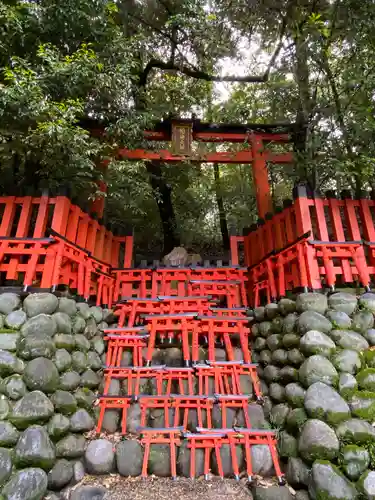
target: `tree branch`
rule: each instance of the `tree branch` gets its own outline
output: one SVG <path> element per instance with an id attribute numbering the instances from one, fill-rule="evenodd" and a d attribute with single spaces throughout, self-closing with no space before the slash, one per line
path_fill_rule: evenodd
<path id="1" fill-rule="evenodd" d="M 285 33 L 286 25 L 286 20 L 284 17 L 280 33 L 280 39 L 265 71 L 262 75 L 248 75 L 244 76 L 224 75 L 226 76 L 213 75 L 201 70 L 195 68 L 193 69 L 182 64 L 180 65 L 169 62 L 167 63 L 157 59 L 151 59 L 140 76 L 139 83 L 139 87 L 146 87 L 148 76 L 152 69 L 159 69 L 163 71 L 176 71 L 192 78 L 198 79 L 211 82 L 229 82 L 252 83 L 266 83 L 269 79 L 270 72 L 283 46 L 283 37 Z"/>

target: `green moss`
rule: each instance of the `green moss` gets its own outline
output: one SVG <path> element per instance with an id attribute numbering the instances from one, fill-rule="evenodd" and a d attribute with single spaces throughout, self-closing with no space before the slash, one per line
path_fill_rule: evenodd
<path id="1" fill-rule="evenodd" d="M 375 392 L 367 391 L 357 391 L 353 395 L 350 402 L 352 403 L 352 414 L 357 417 L 367 420 L 372 423 L 375 419 Z M 356 399 L 360 401 L 363 400 L 364 404 L 361 408 L 358 403 L 357 405 Z M 367 402 L 371 401 L 368 405 L 366 402 L 367 399 Z"/>
<path id="2" fill-rule="evenodd" d="M 8 334 L 19 333 L 18 331 L 14 329 L 0 328 L 0 334 Z"/>
<path id="3" fill-rule="evenodd" d="M 373 350 L 367 349 L 361 353 L 361 355 L 367 367 L 371 368 L 375 368 L 375 350 Z"/>

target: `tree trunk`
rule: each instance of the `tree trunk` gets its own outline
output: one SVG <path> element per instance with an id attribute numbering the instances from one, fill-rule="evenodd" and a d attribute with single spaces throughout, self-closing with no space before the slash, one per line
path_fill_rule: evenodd
<path id="1" fill-rule="evenodd" d="M 165 255 L 171 251 L 175 247 L 180 245 L 180 238 L 177 231 L 176 219 L 173 207 L 171 193 L 172 195 L 172 189 L 166 182 L 162 172 L 162 162 L 156 161 L 149 162 L 146 162 L 146 167 L 149 177 L 155 200 L 157 204 L 162 224 L 164 240 L 163 254 Z"/>
<path id="2" fill-rule="evenodd" d="M 220 226 L 222 237 L 224 250 L 230 250 L 230 241 L 227 223 L 223 200 L 221 192 L 221 187 L 219 166 L 215 162 L 214 167 L 215 191 L 216 199 L 218 207 L 219 212 Z"/>

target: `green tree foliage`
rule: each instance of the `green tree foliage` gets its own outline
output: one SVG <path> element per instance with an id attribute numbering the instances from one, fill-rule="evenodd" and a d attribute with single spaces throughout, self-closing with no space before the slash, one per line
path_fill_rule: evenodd
<path id="1" fill-rule="evenodd" d="M 48 0 L 0 0 L 0 150 L 1 192 L 10 193 L 66 185 L 82 204 L 95 195 L 98 180 L 104 176 L 108 184 L 107 217 L 115 222 L 134 226 L 140 253 L 159 252 L 166 244 L 159 211 L 166 186 L 170 193 L 173 211 L 165 222 L 173 228 L 174 238 L 191 247 L 219 254 L 221 242 L 218 200 L 229 231 L 240 231 L 257 219 L 251 169 L 249 165 L 221 165 L 215 182 L 213 166 L 190 163 L 163 165 L 156 187 L 150 183 L 152 168 L 143 162 L 133 163 L 113 159 L 105 172 L 95 167 L 103 160 L 111 159 L 119 147 L 160 147 L 143 141 L 142 130 L 168 115 L 189 116 L 194 113 L 203 120 L 234 123 L 297 122 L 294 146 L 296 161 L 293 165 L 270 165 L 270 179 L 275 206 L 289 196 L 295 181 L 306 181 L 316 188 L 368 188 L 374 184 L 374 87 L 375 83 L 374 48 L 375 9 L 371 0 L 235 0 L 65 0 L 59 3 Z M 105 138 L 90 133 L 88 129 L 94 123 L 106 130 Z"/>

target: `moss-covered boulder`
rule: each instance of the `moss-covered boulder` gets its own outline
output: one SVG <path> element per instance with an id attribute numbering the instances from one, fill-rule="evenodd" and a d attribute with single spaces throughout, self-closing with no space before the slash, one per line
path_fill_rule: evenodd
<path id="1" fill-rule="evenodd" d="M 353 485 L 338 468 L 328 461 L 322 460 L 317 460 L 312 467 L 308 490 L 310 497 L 314 500 L 352 500 L 358 498 L 358 493 Z"/>
<path id="2" fill-rule="evenodd" d="M 59 387 L 59 374 L 57 368 L 51 360 L 43 357 L 32 359 L 26 366 L 24 373 L 24 380 L 29 390 L 39 390 L 49 394 L 53 392 Z"/>
<path id="3" fill-rule="evenodd" d="M 356 377 L 356 379 L 360 388 L 369 391 L 375 391 L 375 368 L 366 368 L 358 373 Z"/>
<path id="4" fill-rule="evenodd" d="M 352 326 L 352 321 L 350 317 L 347 313 L 341 311 L 329 310 L 326 314 L 327 319 L 330 321 L 334 329 L 341 330 L 339 329 L 350 330 Z"/>
<path id="5" fill-rule="evenodd" d="M 365 421 L 357 418 L 353 418 L 341 423 L 340 423 L 336 429 L 336 433 L 339 439 L 344 442 L 354 444 L 375 443 L 375 429 L 372 425 Z"/>
<path id="6" fill-rule="evenodd" d="M 355 481 L 359 478 L 362 473 L 366 471 L 370 463 L 370 456 L 368 450 L 362 447 L 355 445 L 345 445 L 341 450 L 342 460 L 341 460 L 343 469 L 346 475 L 350 480 Z"/>
<path id="7" fill-rule="evenodd" d="M 318 354 L 329 358 L 336 350 L 336 346 L 332 339 L 325 334 L 319 331 L 315 330 L 310 330 L 301 337 L 300 343 L 300 348 L 303 353 L 308 356 Z"/>
<path id="8" fill-rule="evenodd" d="M 359 307 L 362 309 L 369 311 L 374 314 L 375 312 L 375 294 L 373 293 L 365 293 L 359 298 L 358 303 Z"/>
<path id="9" fill-rule="evenodd" d="M 291 383 L 286 385 L 285 390 L 286 399 L 289 405 L 294 408 L 301 407 L 305 406 L 304 405 L 304 400 L 306 392 L 304 388 L 301 385 L 297 383 Z"/>
<path id="10" fill-rule="evenodd" d="M 51 469 L 55 462 L 56 458 L 55 449 L 51 441 L 45 428 L 38 425 L 34 425 L 25 430 L 21 436 L 14 450 L 14 461 L 18 468 L 33 467 L 38 467 L 47 471 Z"/>
<path id="11" fill-rule="evenodd" d="M 339 450 L 339 442 L 334 430 L 325 423 L 320 420 L 310 419 L 304 425 L 301 431 L 298 443 L 298 449 L 300 454 L 304 460 L 311 463 L 318 459 L 324 459 L 331 460 L 337 457 Z"/>
<path id="12" fill-rule="evenodd" d="M 343 312 L 350 316 L 352 315 L 357 308 L 357 299 L 355 295 L 350 293 L 342 292 L 336 292 L 338 293 L 331 294 L 328 299 L 328 304 L 330 308 L 335 311 Z"/>
<path id="13" fill-rule="evenodd" d="M 375 392 L 365 391 L 356 391 L 348 400 L 352 415 L 372 422 L 375 420 Z"/>
<path id="14" fill-rule="evenodd" d="M 313 292 L 311 293 L 307 292 L 307 293 L 298 294 L 296 301 L 296 308 L 297 312 L 302 313 L 306 311 L 314 311 L 319 313 L 324 314 L 328 308 L 328 304 L 327 297 L 322 294 Z"/>
<path id="15" fill-rule="evenodd" d="M 343 398 L 331 387 L 321 382 L 316 382 L 307 389 L 305 397 L 304 406 L 307 413 L 311 418 L 315 418 L 323 420 L 332 425 L 336 425 L 341 422 L 349 419 L 351 415 L 349 406 Z"/>
<path id="16" fill-rule="evenodd" d="M 287 315 L 295 312 L 296 310 L 296 303 L 294 300 L 287 298 L 283 298 L 279 300 L 278 307 L 279 312 L 284 316 L 288 316 Z"/>
<path id="17" fill-rule="evenodd" d="M 358 388 L 358 384 L 357 381 L 353 375 L 349 373 L 341 373 L 339 379 L 338 389 L 341 396 L 345 398 L 345 399 L 349 399 L 356 392 Z"/>
<path id="18" fill-rule="evenodd" d="M 364 495 L 366 499 L 373 500 L 375 497 L 375 471 L 367 471 L 359 478 L 358 483 L 358 490 Z"/>
<path id="19" fill-rule="evenodd" d="M 301 335 L 303 335 L 309 331 L 319 331 L 323 333 L 329 333 L 332 329 L 332 324 L 324 315 L 314 311 L 307 311 L 302 313 L 298 319 L 298 330 Z"/>
<path id="20" fill-rule="evenodd" d="M 303 408 L 294 408 L 289 411 L 286 419 L 285 426 L 290 433 L 294 435 L 298 435 L 304 424 L 308 420 L 308 416 Z"/>
<path id="21" fill-rule="evenodd" d="M 352 330 L 362 333 L 364 333 L 368 330 L 374 327 L 374 319 L 373 314 L 369 311 L 359 311 L 353 316 L 352 321 Z"/>
<path id="22" fill-rule="evenodd" d="M 77 402 L 73 394 L 67 391 L 61 390 L 57 390 L 51 397 L 50 399 L 54 406 L 56 411 L 61 413 L 65 415 L 70 415 L 77 410 Z"/>
<path id="23" fill-rule="evenodd" d="M 334 354 L 331 360 L 333 364 L 338 371 L 348 373 L 355 374 L 361 369 L 362 365 L 361 357 L 357 351 L 350 349 L 344 349 Z"/>
<path id="24" fill-rule="evenodd" d="M 287 404 L 283 403 L 282 403 L 275 405 L 271 410 L 269 418 L 272 425 L 276 427 L 280 428 L 284 427 L 287 416 L 289 412 L 290 408 Z"/>
<path id="25" fill-rule="evenodd" d="M 284 430 L 279 434 L 278 439 L 278 450 L 280 458 L 298 457 L 298 443 L 295 437 Z"/>
<path id="26" fill-rule="evenodd" d="M 354 350 L 360 352 L 370 347 L 367 341 L 360 333 L 350 330 L 332 330 L 330 333 L 331 338 L 334 340 L 337 346 L 343 349 L 349 349 Z"/>
<path id="27" fill-rule="evenodd" d="M 38 424 L 46 422 L 54 414 L 54 408 L 52 403 L 44 393 L 40 391 L 34 391 L 27 394 L 22 398 L 16 402 L 8 419 L 19 429 L 24 429 L 34 424 Z"/>
<path id="28" fill-rule="evenodd" d="M 299 378 L 301 383 L 307 388 L 311 385 L 316 382 L 321 382 L 327 385 L 336 386 L 339 378 L 338 373 L 330 361 L 324 357 L 320 355 L 313 355 L 305 360 L 299 370 Z"/>
<path id="29" fill-rule="evenodd" d="M 303 354 L 301 352 L 299 348 L 294 348 L 288 351 L 288 362 L 292 365 L 296 367 L 298 367 L 304 362 L 305 358 Z"/>

